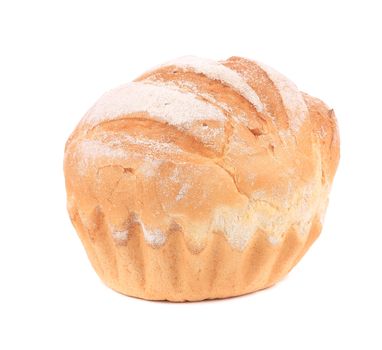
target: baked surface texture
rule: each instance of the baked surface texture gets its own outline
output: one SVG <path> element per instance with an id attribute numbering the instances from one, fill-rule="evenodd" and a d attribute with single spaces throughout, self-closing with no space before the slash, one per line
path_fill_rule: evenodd
<path id="1" fill-rule="evenodd" d="M 105 93 L 86 114 L 67 141 L 64 162 L 68 212 L 97 274 L 110 287 L 123 294 L 151 300 L 190 301 L 228 297 L 245 294 L 271 286 L 285 276 L 301 258 L 321 231 L 330 189 L 339 160 L 339 136 L 334 112 L 321 101 L 302 92 L 287 78 L 264 64 L 236 56 L 224 61 L 216 61 L 186 56 L 152 69 L 132 82 Z"/>

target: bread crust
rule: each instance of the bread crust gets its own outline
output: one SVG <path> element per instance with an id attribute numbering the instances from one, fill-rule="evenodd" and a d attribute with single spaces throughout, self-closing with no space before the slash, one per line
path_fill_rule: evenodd
<path id="1" fill-rule="evenodd" d="M 131 83 L 108 92 L 89 110 L 67 141 L 64 162 L 68 209 L 73 224 L 97 273 L 108 286 L 123 294 L 151 300 L 189 301 L 229 297 L 249 293 L 273 285 L 292 269 L 320 233 L 331 187 L 339 159 L 339 138 L 335 113 L 321 101 L 299 91 L 295 85 L 279 73 L 264 65 L 244 58 L 234 57 L 222 62 L 186 57 L 160 66 L 146 73 Z"/>

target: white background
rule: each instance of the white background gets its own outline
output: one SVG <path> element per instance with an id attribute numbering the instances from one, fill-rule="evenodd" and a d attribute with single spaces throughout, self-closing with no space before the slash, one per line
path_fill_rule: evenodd
<path id="1" fill-rule="evenodd" d="M 0 150 L 1 154 L 0 189 L 1 212 L 0 255 L 0 348 L 5 349 L 284 349 L 381 349 L 382 314 L 381 289 L 382 267 L 382 189 L 381 32 L 381 12 L 376 1 L 206 1 L 0 1 Z M 324 229 L 321 236 L 297 267 L 281 282 L 273 288 L 247 296 L 220 301 L 179 304 L 143 301 L 119 295 L 105 287 L 93 271 L 66 213 L 64 181 L 62 167 L 64 143 L 83 114 L 104 91 L 133 79 L 153 66 L 186 53 L 219 60 L 238 55 L 263 61 L 291 78 L 302 90 L 320 98 L 334 108 L 339 122 L 341 138 L 341 161 L 334 183 Z"/>

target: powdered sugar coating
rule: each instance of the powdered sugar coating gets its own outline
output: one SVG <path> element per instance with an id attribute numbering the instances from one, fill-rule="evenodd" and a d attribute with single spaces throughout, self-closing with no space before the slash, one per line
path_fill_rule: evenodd
<path id="1" fill-rule="evenodd" d="M 262 112 L 264 108 L 257 94 L 245 80 L 241 75 L 220 63 L 213 60 L 191 56 L 185 56 L 165 63 L 161 66 L 169 66 L 173 65 L 182 69 L 191 71 L 202 74 L 213 80 L 217 80 L 230 87 L 236 91 L 250 102 L 255 107 L 257 111 Z"/>
<path id="2" fill-rule="evenodd" d="M 92 124 L 96 124 L 123 116 L 127 116 L 132 113 L 145 112 L 149 114 L 152 118 L 160 120 L 176 126 L 183 125 L 202 120 L 208 120 L 225 121 L 225 116 L 221 111 L 210 104 L 200 100 L 194 94 L 183 92 L 164 86 L 153 85 L 148 83 L 138 82 L 134 82 L 122 86 L 112 90 L 103 95 L 84 118 L 83 121 Z"/>
<path id="3" fill-rule="evenodd" d="M 283 102 L 285 110 L 286 110 L 290 125 L 290 129 L 296 133 L 308 115 L 308 109 L 302 95 L 298 89 L 296 85 L 283 75 L 277 71 L 270 67 L 260 62 L 256 62 L 267 74 L 270 79 L 272 80 L 279 92 Z"/>

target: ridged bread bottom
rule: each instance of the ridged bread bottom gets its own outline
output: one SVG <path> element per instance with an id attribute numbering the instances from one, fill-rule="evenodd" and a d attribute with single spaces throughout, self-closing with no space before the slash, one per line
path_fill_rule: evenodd
<path id="1" fill-rule="evenodd" d="M 72 220 L 85 247 L 91 263 L 99 276 L 107 286 L 123 294 L 149 300 L 166 300 L 175 302 L 225 298 L 246 294 L 272 286 L 281 279 L 293 268 L 320 233 L 321 225 L 317 216 L 313 222 L 309 233 L 303 237 L 292 228 L 284 234 L 280 242 L 273 244 L 269 242 L 264 231 L 257 231 L 243 250 L 233 249 L 221 232 L 211 233 L 203 249 L 198 252 L 192 251 L 187 245 L 184 233 L 175 229 L 168 233 L 166 242 L 158 247 L 154 247 L 146 242 L 138 226 L 132 228 L 126 241 L 122 244 L 118 244 L 112 239 L 102 214 L 92 217 L 94 226 L 86 228 L 77 210 L 72 208 Z"/>

